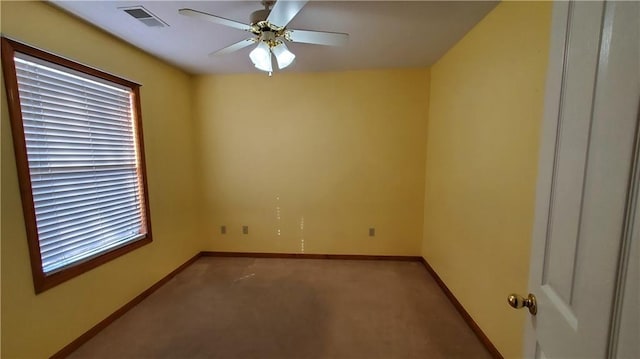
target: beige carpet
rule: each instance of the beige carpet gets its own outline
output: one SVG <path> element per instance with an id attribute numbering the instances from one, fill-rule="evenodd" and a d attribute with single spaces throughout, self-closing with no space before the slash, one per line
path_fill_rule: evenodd
<path id="1" fill-rule="evenodd" d="M 371 358 L 486 358 L 490 356 L 421 264 L 417 262 L 289 259 L 218 258 L 201 258 L 72 354 L 71 358 Z"/>

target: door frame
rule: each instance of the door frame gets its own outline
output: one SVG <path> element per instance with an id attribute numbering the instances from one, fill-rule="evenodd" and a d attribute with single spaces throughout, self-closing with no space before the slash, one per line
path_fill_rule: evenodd
<path id="1" fill-rule="evenodd" d="M 631 244 L 633 240 L 640 240 L 640 238 L 634 238 L 634 233 L 637 229 L 636 228 L 640 223 L 640 125 L 636 129 L 633 159 L 627 196 L 627 202 L 625 210 L 625 219 L 623 225 L 623 234 L 621 239 L 616 278 L 615 290 L 611 312 L 607 354 L 608 358 L 617 358 L 620 331 L 624 306 L 623 301 L 625 297 L 626 285 L 628 282 L 628 269 L 630 265 L 632 252 Z M 639 100 L 637 122 L 640 124 L 640 102 Z M 636 272 L 636 278 L 640 276 Z"/>

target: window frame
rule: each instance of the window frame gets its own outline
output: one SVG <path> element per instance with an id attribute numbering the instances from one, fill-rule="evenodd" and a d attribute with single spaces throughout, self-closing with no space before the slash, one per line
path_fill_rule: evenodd
<path id="1" fill-rule="evenodd" d="M 140 90 L 141 85 L 105 72 L 30 46 L 3 36 L 0 38 L 2 66 L 7 98 L 20 191 L 35 293 L 40 293 L 134 250 L 152 242 L 152 232 L 145 157 L 141 111 Z M 44 272 L 42 264 L 39 239 L 26 144 L 14 56 L 16 52 L 28 55 L 57 65 L 130 88 L 133 97 L 132 106 L 133 113 L 132 124 L 135 128 L 136 140 L 139 168 L 139 182 L 142 186 L 140 202 L 142 207 L 143 227 L 146 232 L 142 238 L 77 263 L 71 264 L 48 275 Z"/>

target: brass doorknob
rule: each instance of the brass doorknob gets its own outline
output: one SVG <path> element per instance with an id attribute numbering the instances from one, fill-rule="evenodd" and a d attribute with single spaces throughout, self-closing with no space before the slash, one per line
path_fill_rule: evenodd
<path id="1" fill-rule="evenodd" d="M 519 309 L 525 307 L 529 309 L 530 314 L 535 316 L 537 313 L 537 304 L 535 296 L 529 292 L 527 299 L 521 296 L 516 294 L 510 294 L 507 299 L 510 306 L 516 309 Z"/>

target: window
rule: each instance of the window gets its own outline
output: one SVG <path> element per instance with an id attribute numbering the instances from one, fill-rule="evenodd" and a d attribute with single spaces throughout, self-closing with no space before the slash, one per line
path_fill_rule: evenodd
<path id="1" fill-rule="evenodd" d="M 2 37 L 2 62 L 7 93 L 14 145 L 35 289 L 37 293 L 43 291 L 145 244 L 152 242 L 141 125 L 139 85 L 103 72 Z"/>

